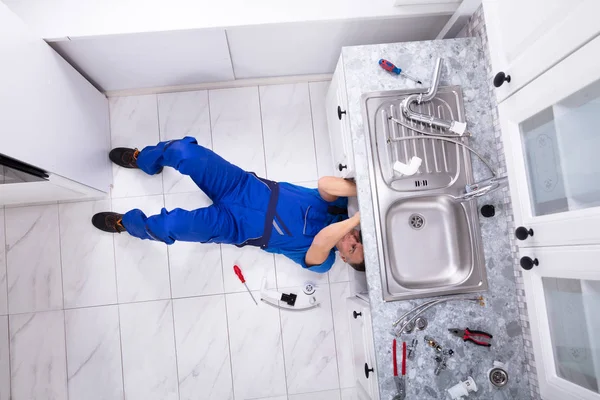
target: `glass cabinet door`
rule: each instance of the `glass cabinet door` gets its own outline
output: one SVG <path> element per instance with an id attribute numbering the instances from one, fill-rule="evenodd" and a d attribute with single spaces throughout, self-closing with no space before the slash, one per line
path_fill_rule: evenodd
<path id="1" fill-rule="evenodd" d="M 520 128 L 525 159 L 532 215 L 539 216 L 600 206 L 600 80 L 563 99 L 522 122 Z"/>
<path id="2" fill-rule="evenodd" d="M 600 256 L 600 246 L 566 246 L 560 247 L 521 248 L 521 256 L 535 257 L 538 261 L 538 265 L 523 273 L 532 338 L 541 394 L 545 400 L 600 400 L 600 313 L 600 271 L 596 261 Z"/>
<path id="3" fill-rule="evenodd" d="M 518 91 L 499 105 L 499 114 L 504 144 L 511 196 L 516 223 L 534 231 L 534 236 L 518 243 L 522 247 L 593 244 L 600 244 L 600 56 L 600 36 L 589 43 Z"/>
<path id="4" fill-rule="evenodd" d="M 543 277 L 542 281 L 548 318 L 556 375 L 561 378 L 595 393 L 600 393 L 600 338 L 596 332 L 600 332 L 600 319 L 597 314 L 600 307 L 600 281 L 567 278 Z"/>

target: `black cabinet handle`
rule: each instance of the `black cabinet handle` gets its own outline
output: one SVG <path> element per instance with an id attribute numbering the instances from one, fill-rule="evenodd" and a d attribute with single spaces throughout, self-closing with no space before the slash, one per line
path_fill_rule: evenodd
<path id="1" fill-rule="evenodd" d="M 340 172 L 347 168 L 347 165 L 344 165 L 340 163 L 338 164 L 338 168 Z"/>
<path id="2" fill-rule="evenodd" d="M 504 81 L 510 83 L 511 81 L 511 76 L 507 75 L 503 72 L 500 72 L 495 75 L 493 82 L 494 86 L 497 88 L 503 85 Z"/>
<path id="3" fill-rule="evenodd" d="M 369 376 L 369 372 L 370 373 L 374 372 L 374 369 L 369 367 L 367 363 L 365 363 L 364 368 L 365 375 L 368 380 Z"/>
<path id="4" fill-rule="evenodd" d="M 357 320 L 358 316 L 362 316 L 362 313 L 360 312 L 353 311 L 353 316 L 355 320 L 356 318 Z"/>
<path id="5" fill-rule="evenodd" d="M 338 104 L 337 111 L 337 112 L 339 120 L 343 119 L 342 118 L 342 115 L 347 113 L 345 112 L 347 111 L 342 111 L 341 107 Z"/>
<path id="6" fill-rule="evenodd" d="M 525 270 L 531 270 L 534 266 L 538 266 L 539 262 L 537 258 L 533 259 L 527 256 L 525 256 L 520 259 L 520 266 Z"/>
<path id="7" fill-rule="evenodd" d="M 519 226 L 515 231 L 515 235 L 517 239 L 521 240 L 525 240 L 530 236 L 534 236 L 534 232 L 532 229 L 528 229 L 522 226 Z"/>

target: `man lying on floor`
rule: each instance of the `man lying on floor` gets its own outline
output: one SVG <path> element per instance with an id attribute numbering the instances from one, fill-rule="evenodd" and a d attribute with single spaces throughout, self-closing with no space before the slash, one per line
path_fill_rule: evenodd
<path id="1" fill-rule="evenodd" d="M 193 137 L 186 137 L 179 140 L 161 142 L 154 146 L 145 147 L 142 151 L 129 148 L 114 148 L 109 155 L 111 161 L 124 168 L 139 169 L 150 175 L 159 174 L 165 166 L 171 167 L 190 177 L 213 202 L 210 206 L 190 211 L 177 208 L 169 212 L 163 208 L 160 214 L 148 217 L 138 208 L 123 214 L 112 212 L 101 212 L 92 217 L 92 224 L 103 231 L 115 233 L 126 232 L 135 237 L 163 242 L 169 244 L 179 241 L 207 243 L 232 244 L 241 247 L 249 245 L 259 247 L 270 253 L 283 254 L 303 267 L 315 272 L 324 273 L 331 268 L 335 260 L 335 249 L 339 251 L 342 259 L 357 270 L 364 271 L 364 257 L 360 232 L 357 228 L 360 222 L 360 213 L 348 216 L 348 196 L 356 197 L 356 187 L 353 182 L 337 177 L 324 177 L 319 180 L 318 189 L 311 189 L 283 182 L 276 182 L 261 178 L 228 162 L 212 151 L 199 145 Z"/>

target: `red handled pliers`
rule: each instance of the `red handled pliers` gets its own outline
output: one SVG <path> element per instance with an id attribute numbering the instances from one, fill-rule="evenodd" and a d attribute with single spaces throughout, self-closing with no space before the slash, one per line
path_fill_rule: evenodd
<path id="1" fill-rule="evenodd" d="M 453 328 L 447 330 L 455 336 L 462 338 L 465 342 L 469 341 L 479 346 L 491 347 L 491 343 L 488 341 L 494 337 L 490 334 L 482 331 L 470 330 L 468 328 L 462 329 Z"/>

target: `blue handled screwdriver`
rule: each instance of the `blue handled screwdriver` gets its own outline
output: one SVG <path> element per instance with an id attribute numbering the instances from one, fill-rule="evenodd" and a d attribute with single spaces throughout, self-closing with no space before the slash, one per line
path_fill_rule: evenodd
<path id="1" fill-rule="evenodd" d="M 419 84 L 423 83 L 419 80 L 411 76 L 404 72 L 398 67 L 397 67 L 392 63 L 391 62 L 384 59 L 380 59 L 379 61 L 379 65 L 385 70 L 391 73 L 392 73 L 403 76 Z"/>

